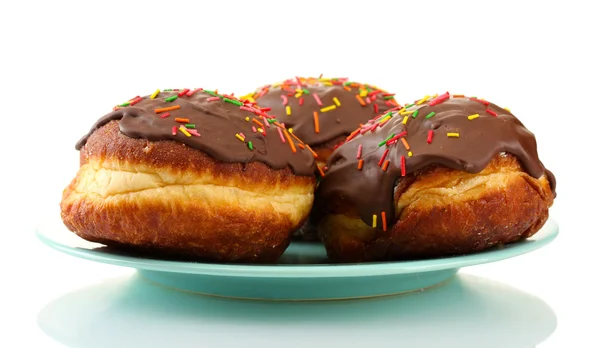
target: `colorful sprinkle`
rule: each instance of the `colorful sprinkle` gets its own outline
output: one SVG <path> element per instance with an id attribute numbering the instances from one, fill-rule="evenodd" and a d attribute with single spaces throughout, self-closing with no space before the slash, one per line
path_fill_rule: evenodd
<path id="1" fill-rule="evenodd" d="M 497 117 L 497 113 L 489 109 L 486 109 L 486 112 L 490 114 L 495 117 Z"/>
<path id="2" fill-rule="evenodd" d="M 191 137 L 191 135 L 184 126 L 180 126 L 179 129 L 180 131 L 188 137 Z"/>
<path id="3" fill-rule="evenodd" d="M 447 137 L 452 137 L 457 138 L 461 135 L 459 133 L 453 132 L 449 132 L 451 133 L 447 133 Z"/>
<path id="4" fill-rule="evenodd" d="M 299 105 L 302 106 L 304 102 L 304 98 L 302 96 L 299 100 Z"/>
<path id="5" fill-rule="evenodd" d="M 408 116 L 405 116 L 402 122 L 403 126 L 404 125 L 406 124 L 408 120 Z"/>
<path id="6" fill-rule="evenodd" d="M 362 106 L 366 106 L 366 104 L 362 97 L 361 96 L 357 94 L 356 97 L 356 98 Z"/>
<path id="7" fill-rule="evenodd" d="M 430 106 L 434 106 L 440 104 L 444 101 L 450 98 L 449 93 L 450 92 L 447 92 L 443 94 L 430 101 L 428 105 Z"/>
<path id="8" fill-rule="evenodd" d="M 186 92 L 188 93 L 186 94 L 188 97 L 191 96 L 199 91 L 201 91 L 204 89 L 202 88 L 196 88 L 198 89 L 194 89 L 193 91 Z"/>
<path id="9" fill-rule="evenodd" d="M 277 127 L 278 132 L 281 140 L 283 144 L 284 142 L 285 144 L 285 139 L 282 131 L 280 127 Z"/>
<path id="10" fill-rule="evenodd" d="M 428 113 L 425 118 L 428 119 L 434 116 L 436 113 L 432 111 L 431 113 L 430 111 L 429 115 Z"/>
<path id="11" fill-rule="evenodd" d="M 244 142 L 244 137 L 243 137 L 239 134 L 235 134 L 236 138 L 237 138 L 241 141 Z"/>
<path id="12" fill-rule="evenodd" d="M 468 120 L 473 120 L 479 117 L 479 114 L 473 114 L 469 116 L 468 115 Z"/>
<path id="13" fill-rule="evenodd" d="M 190 120 L 187 118 L 175 118 L 175 122 L 186 123 L 190 123 Z"/>
<path id="14" fill-rule="evenodd" d="M 311 94 L 313 95 L 313 97 L 316 101 L 319 106 L 322 106 L 323 105 L 319 97 L 316 93 Z"/>
<path id="15" fill-rule="evenodd" d="M 290 116 L 291 114 L 291 108 L 288 104 L 288 106 L 286 106 L 286 115 Z"/>
<path id="16" fill-rule="evenodd" d="M 181 107 L 181 105 L 174 105 L 174 106 L 162 108 L 155 109 L 155 113 L 159 114 L 165 112 L 180 109 Z"/>
<path id="17" fill-rule="evenodd" d="M 172 135 L 174 135 L 174 137 L 177 133 L 177 126 L 173 126 L 172 129 Z"/>
<path id="18" fill-rule="evenodd" d="M 362 155 L 362 151 L 363 145 L 361 144 L 360 143 L 357 151 L 357 155 L 356 158 L 359 159 L 360 159 L 361 155 Z"/>
<path id="19" fill-rule="evenodd" d="M 415 118 L 417 117 L 418 113 L 419 110 L 415 110 L 412 114 L 412 117 Z"/>
<path id="20" fill-rule="evenodd" d="M 363 166 L 364 160 L 362 159 L 360 159 L 358 163 L 358 170 L 361 170 Z"/>
<path id="21" fill-rule="evenodd" d="M 288 103 L 288 99 L 286 95 L 284 94 L 281 95 L 283 105 L 287 105 Z"/>
<path id="22" fill-rule="evenodd" d="M 284 131 L 284 135 L 285 135 L 288 141 L 288 143 L 293 153 L 295 153 L 297 151 L 294 144 L 291 139 L 289 133 L 286 131 Z"/>
<path id="23" fill-rule="evenodd" d="M 160 115 L 161 118 L 165 118 L 170 116 L 170 113 L 168 112 L 166 112 Z"/>
<path id="24" fill-rule="evenodd" d="M 383 210 L 381 214 L 381 215 L 383 227 L 383 231 L 387 231 L 387 223 L 386 214 Z"/>
<path id="25" fill-rule="evenodd" d="M 389 165 L 390 161 L 388 160 L 386 160 L 383 165 L 382 170 L 385 171 L 386 171 Z"/>
<path id="26" fill-rule="evenodd" d="M 377 215 L 374 214 L 373 217 L 372 227 L 375 228 L 377 227 Z"/>
<path id="27" fill-rule="evenodd" d="M 406 159 L 404 155 L 402 155 L 401 158 L 401 176 L 406 176 Z"/>
<path id="28" fill-rule="evenodd" d="M 166 103 L 167 102 L 171 102 L 177 99 L 179 97 L 176 95 L 175 95 L 165 98 Z"/>
<path id="29" fill-rule="evenodd" d="M 432 143 L 433 136 L 434 134 L 433 130 L 429 130 L 428 133 L 427 139 L 427 143 L 430 144 Z"/>
<path id="30" fill-rule="evenodd" d="M 331 105 L 321 109 L 320 111 L 322 112 L 326 112 L 331 111 L 335 109 L 336 109 L 336 105 Z"/>
<path id="31" fill-rule="evenodd" d="M 185 124 L 185 127 L 188 129 L 194 129 L 196 128 L 195 124 L 193 124 L 187 123 L 189 124 Z"/>
<path id="32" fill-rule="evenodd" d="M 316 111 L 314 111 L 313 114 L 314 119 L 314 123 L 315 133 L 319 133 L 320 132 L 319 127 L 319 123 L 318 112 Z"/>
<path id="33" fill-rule="evenodd" d="M 241 102 L 240 101 L 228 98 L 223 98 L 224 101 L 237 106 L 242 106 L 245 105 Z"/>
<path id="34" fill-rule="evenodd" d="M 390 135 L 379 143 L 378 146 L 380 147 L 384 145 L 389 141 L 395 137 L 396 136 L 394 133 Z"/>
<path id="35" fill-rule="evenodd" d="M 248 147 L 251 151 L 252 150 L 254 149 L 251 141 L 249 141 L 248 143 Z"/>
<path id="36" fill-rule="evenodd" d="M 336 106 L 339 107 L 341 106 L 341 104 L 337 97 L 334 97 L 333 100 Z"/>
<path id="37" fill-rule="evenodd" d="M 190 90 L 191 89 L 186 88 L 184 89 L 176 95 L 179 97 L 181 97 L 187 94 Z"/>
<path id="38" fill-rule="evenodd" d="M 407 151 L 408 150 L 410 149 L 410 147 L 405 138 L 402 138 L 400 139 Z"/>
<path id="39" fill-rule="evenodd" d="M 408 156 L 410 157 L 414 156 L 413 155 L 412 151 L 408 151 Z"/>
<path id="40" fill-rule="evenodd" d="M 213 101 L 217 101 L 221 99 L 221 98 L 218 97 L 218 96 L 215 96 L 205 99 L 210 102 Z"/>
<path id="41" fill-rule="evenodd" d="M 150 97 L 150 99 L 155 99 L 158 94 L 160 93 L 160 89 L 157 89 Z"/>
<path id="42" fill-rule="evenodd" d="M 383 154 L 378 164 L 381 167 L 385 160 L 389 152 L 389 149 L 386 149 Z"/>

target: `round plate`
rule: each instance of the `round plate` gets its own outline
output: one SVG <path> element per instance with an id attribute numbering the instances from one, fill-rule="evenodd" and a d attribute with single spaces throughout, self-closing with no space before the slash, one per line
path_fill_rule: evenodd
<path id="1" fill-rule="evenodd" d="M 133 254 L 83 240 L 67 229 L 58 216 L 42 221 L 36 229 L 37 236 L 44 244 L 67 254 L 98 262 L 135 268 L 146 279 L 172 288 L 204 294 L 238 298 L 280 300 L 324 300 L 357 298 L 381 296 L 425 289 L 441 283 L 453 276 L 459 268 L 502 260 L 535 250 L 550 243 L 558 235 L 558 225 L 550 219 L 537 234 L 527 240 L 482 252 L 467 255 L 416 261 L 386 262 L 351 264 L 329 264 L 323 246 L 315 243 L 293 242 L 277 264 L 263 265 L 205 263 L 158 259 Z"/>

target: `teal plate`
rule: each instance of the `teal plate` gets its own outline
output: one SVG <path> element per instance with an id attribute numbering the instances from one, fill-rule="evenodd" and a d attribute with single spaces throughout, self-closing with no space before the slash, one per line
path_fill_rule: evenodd
<path id="1" fill-rule="evenodd" d="M 452 277 L 460 268 L 498 261 L 524 254 L 543 247 L 555 239 L 558 233 L 558 225 L 550 219 L 536 235 L 524 241 L 478 253 L 444 258 L 412 261 L 347 264 L 336 264 L 328 263 L 324 249 L 320 244 L 293 242 L 278 263 L 269 265 L 226 264 L 218 263 L 203 263 L 149 258 L 128 253 L 84 240 L 66 229 L 59 217 L 42 221 L 36 229 L 37 236 L 44 244 L 67 254 L 94 261 L 137 269 L 140 275 L 148 280 L 175 289 L 216 296 L 251 299 L 274 300 L 327 300 L 361 298 L 383 296 L 425 289 L 442 283 Z"/>

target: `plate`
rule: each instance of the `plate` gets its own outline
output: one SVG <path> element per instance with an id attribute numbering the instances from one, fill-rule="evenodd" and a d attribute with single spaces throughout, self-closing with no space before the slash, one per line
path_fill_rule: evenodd
<path id="1" fill-rule="evenodd" d="M 550 219 L 533 238 L 474 254 L 426 260 L 348 264 L 329 264 L 323 246 L 316 243 L 292 242 L 278 263 L 265 265 L 206 263 L 149 258 L 128 253 L 99 244 L 85 241 L 69 231 L 57 216 L 39 222 L 35 234 L 46 245 L 70 255 L 93 261 L 137 269 L 140 275 L 150 281 L 175 289 L 209 295 L 249 299 L 274 300 L 327 300 L 375 297 L 426 289 L 442 283 L 451 278 L 460 268 L 498 261 L 531 252 L 548 244 L 558 236 L 558 225 Z"/>

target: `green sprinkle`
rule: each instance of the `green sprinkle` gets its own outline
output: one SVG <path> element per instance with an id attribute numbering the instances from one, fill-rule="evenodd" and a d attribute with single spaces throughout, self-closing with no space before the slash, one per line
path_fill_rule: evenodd
<path id="1" fill-rule="evenodd" d="M 208 93 L 210 95 L 216 97 L 221 97 L 219 98 L 223 97 L 217 94 L 213 91 L 209 90 L 204 90 L 204 92 Z"/>
<path id="2" fill-rule="evenodd" d="M 384 100 L 389 100 L 394 98 L 394 95 L 390 95 L 392 96 L 386 96 L 385 95 Z"/>
<path id="3" fill-rule="evenodd" d="M 302 90 L 304 94 L 310 94 L 310 91 L 309 90 L 305 88 L 305 89 Z"/>
<path id="4" fill-rule="evenodd" d="M 121 104 L 118 106 L 121 107 L 129 106 L 131 102 L 129 101 L 126 102 Z"/>
<path id="5" fill-rule="evenodd" d="M 433 112 L 431 112 L 424 118 L 428 119 L 434 116 L 435 114 L 435 112 L 431 111 Z"/>
<path id="6" fill-rule="evenodd" d="M 253 146 L 251 141 L 248 141 L 248 146 L 250 150 L 253 150 Z"/>
<path id="7" fill-rule="evenodd" d="M 383 117 L 392 116 L 393 112 L 391 111 L 390 111 Z"/>
<path id="8" fill-rule="evenodd" d="M 275 119 L 267 119 L 267 122 L 271 124 L 275 122 L 277 122 L 277 120 Z"/>
<path id="9" fill-rule="evenodd" d="M 167 91 L 173 91 L 173 89 L 166 89 L 162 90 L 166 92 Z"/>
<path id="10" fill-rule="evenodd" d="M 395 133 L 393 133 L 381 142 L 380 142 L 378 146 L 380 147 L 386 144 L 387 140 L 388 141 L 395 136 Z"/>
<path id="11" fill-rule="evenodd" d="M 411 107 L 415 105 L 414 103 L 410 104 L 409 104 L 404 107 L 406 109 Z"/>
<path id="12" fill-rule="evenodd" d="M 166 103 L 167 102 L 171 102 L 177 99 L 179 97 L 176 95 L 175 95 L 165 98 Z"/>
<path id="13" fill-rule="evenodd" d="M 185 124 L 185 127 L 189 129 L 194 129 L 196 128 L 195 124 Z"/>
<path id="14" fill-rule="evenodd" d="M 224 101 L 238 106 L 242 106 L 244 105 L 243 103 L 236 100 L 234 100 L 227 98 L 223 98 Z"/>
<path id="15" fill-rule="evenodd" d="M 415 110 L 415 111 L 412 115 L 413 118 L 416 118 L 418 114 L 418 111 L 420 110 Z"/>
<path id="16" fill-rule="evenodd" d="M 346 82 L 342 85 L 347 86 L 348 86 L 352 84 L 354 82 Z"/>

